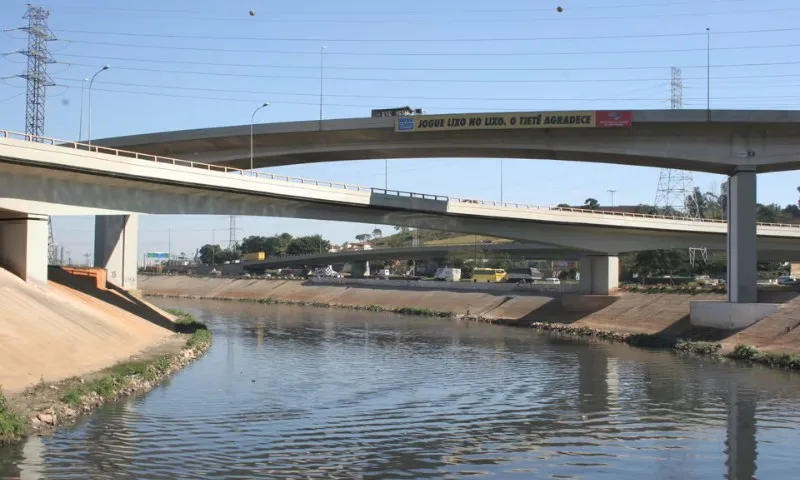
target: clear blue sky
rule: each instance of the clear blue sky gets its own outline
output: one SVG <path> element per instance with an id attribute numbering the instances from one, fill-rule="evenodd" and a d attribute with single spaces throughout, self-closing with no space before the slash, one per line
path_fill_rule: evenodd
<path id="1" fill-rule="evenodd" d="M 391 2 L 310 0 L 294 2 L 184 0 L 121 2 L 90 0 L 51 0 L 42 4 L 51 10 L 49 24 L 60 41 L 50 44 L 57 63 L 48 70 L 57 85 L 48 90 L 46 135 L 66 139 L 78 137 L 81 81 L 106 63 L 112 68 L 96 78 L 92 100 L 92 136 L 98 137 L 248 123 L 252 109 L 267 100 L 272 105 L 258 114 L 259 123 L 318 118 L 320 47 L 325 44 L 325 118 L 364 117 L 373 108 L 411 105 L 431 113 L 512 110 L 644 109 L 669 108 L 671 65 L 683 68 L 685 108 L 706 108 L 706 26 L 712 29 L 712 108 L 797 108 L 800 79 L 800 4 L 786 0 L 564 0 L 564 13 L 556 13 L 557 2 L 452 0 Z M 533 204 L 582 203 L 588 196 L 609 203 L 608 189 L 616 189 L 615 204 L 653 203 L 658 177 L 658 169 L 567 162 L 506 160 L 504 171 L 504 199 Z M 499 160 L 467 159 L 390 160 L 389 188 L 488 199 L 500 198 Z M 172 252 L 189 252 L 212 239 L 211 229 L 227 229 L 228 217 L 142 216 L 140 223 L 140 251 L 166 251 L 170 236 Z M 320 233 L 339 243 L 374 226 L 289 219 L 240 217 L 238 237 L 287 231 L 295 235 Z M 366 161 L 277 168 L 274 172 L 381 187 L 384 180 L 383 162 Z M 55 240 L 72 252 L 73 260 L 92 250 L 93 218 L 54 218 Z M 10 78 L 0 83 L 0 125 L 7 129 L 24 131 L 24 79 Z M 796 203 L 797 173 L 759 175 L 759 202 Z M 3 0 L 2 28 L 24 25 L 25 0 Z M 25 32 L 0 33 L 0 51 L 7 52 L 25 48 Z M 0 59 L 0 77 L 23 73 L 26 64 L 19 54 Z M 705 191 L 720 184 L 721 176 L 695 173 L 695 184 Z M 226 243 L 227 231 L 215 233 L 219 243 Z"/>

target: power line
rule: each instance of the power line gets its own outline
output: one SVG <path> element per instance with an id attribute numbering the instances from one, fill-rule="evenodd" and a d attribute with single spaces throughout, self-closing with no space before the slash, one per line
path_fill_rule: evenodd
<path id="1" fill-rule="evenodd" d="M 157 73 L 168 73 L 186 75 L 200 75 L 245 78 L 319 79 L 318 77 L 283 75 L 246 74 L 242 73 L 173 70 L 150 68 L 115 66 L 115 70 L 124 70 Z M 526 83 L 526 80 L 518 79 L 505 79 L 501 80 L 485 79 L 430 79 L 388 78 L 326 77 L 326 80 L 357 81 L 402 82 L 418 82 L 477 83 Z M 513 70 L 522 72 L 559 71 L 625 71 L 648 70 L 661 70 L 666 68 L 662 66 L 616 66 L 614 67 L 572 67 L 536 68 Z M 790 62 L 773 62 L 711 65 L 714 68 L 732 68 L 798 65 L 800 61 L 792 61 Z M 469 69 L 439 69 L 411 68 L 407 69 L 395 68 L 381 68 L 381 70 L 398 71 L 439 71 L 444 72 L 469 71 Z M 67 65 L 87 67 L 96 67 L 96 65 L 90 64 L 59 62 Z M 347 70 L 374 70 L 374 67 L 348 67 Z M 687 69 L 707 68 L 707 65 L 695 65 L 681 67 Z M 345 69 L 343 66 L 337 69 Z"/>
<path id="2" fill-rule="evenodd" d="M 414 100 L 494 101 L 577 101 L 622 100 L 649 101 L 655 99 L 649 98 L 642 99 L 636 98 L 624 98 L 620 99 L 610 98 L 557 98 L 551 97 L 533 98 L 483 97 L 437 97 L 421 96 L 413 94 L 404 96 L 349 94 L 325 94 L 325 97 L 344 98 L 356 98 Z M 224 93 L 238 93 L 260 95 L 276 95 L 318 97 L 318 93 L 260 91 L 256 90 L 226 89 L 195 87 L 188 87 L 180 85 L 164 85 L 142 84 L 122 82 L 105 82 L 95 82 L 102 85 L 111 85 L 181 90 L 182 91 L 189 90 L 194 91 Z M 80 83 L 81 79 L 67 78 L 58 78 L 58 80 L 69 82 Z M 666 84 L 649 86 L 643 90 L 655 88 Z"/>
<path id="3" fill-rule="evenodd" d="M 100 91 L 116 93 L 161 97 L 191 99 L 209 100 L 233 102 L 248 103 L 253 103 L 253 99 L 191 95 L 185 95 L 155 92 L 135 91 L 101 88 L 94 87 L 94 91 Z M 531 101 L 546 101 L 550 100 L 559 101 L 604 102 L 619 102 L 623 101 L 638 102 L 656 102 L 667 104 L 668 100 L 666 97 L 660 99 L 652 98 L 630 99 L 619 98 L 573 99 L 540 99 Z M 326 105 L 340 107 L 367 108 L 376 108 L 386 106 L 373 103 L 367 104 L 326 103 Z M 318 106 L 318 102 L 282 101 L 272 101 L 269 103 L 280 104 Z M 466 108 L 446 106 L 436 106 L 434 105 L 427 108 L 455 111 L 472 111 L 472 108 Z M 748 96 L 746 97 L 716 97 L 721 100 L 751 100 L 755 98 Z M 800 97 L 775 96 L 773 97 L 754 97 L 757 99 L 779 99 L 796 98 L 800 99 Z M 496 111 L 519 111 L 519 108 L 497 108 Z M 474 101 L 482 101 L 478 99 Z"/>
<path id="4" fill-rule="evenodd" d="M 331 54 L 343 56 L 364 56 L 375 57 L 388 56 L 392 57 L 396 56 L 445 57 L 449 56 L 458 57 L 512 57 L 535 56 L 595 55 L 613 55 L 706 52 L 708 48 L 686 48 L 682 49 L 621 50 L 608 50 L 560 52 L 496 52 L 492 53 L 480 52 L 433 53 L 429 52 L 397 53 L 387 52 L 377 53 L 355 52 L 339 52 Z M 105 59 L 106 60 L 195 65 L 258 68 L 318 68 L 318 66 L 279 66 L 262 64 L 206 62 L 191 61 L 172 59 L 155 59 L 124 57 L 100 55 L 60 54 L 63 57 Z M 772 49 L 781 48 L 798 48 L 800 44 L 780 44 L 778 45 L 753 45 L 711 48 L 712 51 L 726 51 Z M 318 52 L 263 51 L 257 51 L 262 54 L 320 55 Z M 234 50 L 218 49 L 212 49 L 215 51 L 220 50 L 230 53 Z M 235 50 L 238 54 L 244 52 L 241 50 Z M 486 70 L 494 70 L 487 66 Z M 93 42 L 79 42 L 83 43 L 95 43 Z"/>
<path id="5" fill-rule="evenodd" d="M 573 22 L 607 20 L 623 20 L 687 17 L 731 16 L 787 12 L 800 10 L 800 7 L 782 7 L 784 8 L 739 10 L 727 10 L 699 12 L 695 9 L 687 12 L 668 12 L 628 15 L 576 16 L 559 17 L 556 21 L 555 17 L 539 18 L 523 18 L 519 15 L 515 15 L 510 18 L 478 18 L 466 20 L 451 17 L 446 20 L 450 24 L 476 24 L 499 23 L 507 24 L 512 23 L 550 22 L 554 21 L 563 22 Z M 439 18 L 433 18 L 429 15 L 424 18 L 413 20 L 399 18 L 395 15 L 390 15 L 390 19 L 357 19 L 350 16 L 345 19 L 317 19 L 305 17 L 296 19 L 283 18 L 279 15 L 274 15 L 269 20 L 253 19 L 242 15 L 237 17 L 205 16 L 198 16 L 186 18 L 182 20 L 207 21 L 212 21 L 216 22 L 225 21 L 246 22 L 262 24 L 285 24 L 289 23 L 318 24 L 434 24 L 442 23 L 443 19 Z M 165 18 L 158 15 L 138 15 L 138 18 Z M 96 16 L 96 12 L 86 12 L 85 15 Z M 77 11 L 72 11 L 73 15 L 82 15 Z"/>
<path id="6" fill-rule="evenodd" d="M 199 35 L 160 34 L 135 32 L 101 31 L 59 29 L 60 32 L 107 36 L 128 36 L 144 38 L 167 38 L 201 40 L 222 40 L 286 42 L 326 42 L 330 43 L 341 42 L 422 43 L 457 43 L 531 41 L 598 40 L 605 39 L 631 39 L 654 38 L 705 37 L 706 32 L 695 32 L 612 35 L 560 37 L 523 37 L 515 38 L 511 37 L 471 38 L 407 38 L 394 39 L 380 38 L 346 38 L 334 39 L 315 37 L 296 37 L 292 38 L 270 37 L 234 37 Z M 715 36 L 726 35 L 754 34 L 799 31 L 800 27 L 791 28 L 744 30 L 736 30 L 715 32 Z"/>
<path id="7" fill-rule="evenodd" d="M 89 7 L 78 5 L 62 5 L 52 10 L 68 12 L 79 10 L 87 10 L 93 13 L 104 11 L 121 12 L 145 12 L 191 14 L 195 13 L 208 14 L 218 14 L 227 13 L 231 10 L 224 10 L 210 11 L 206 9 L 200 10 L 178 9 L 167 9 L 151 8 L 141 9 L 125 7 L 110 7 L 102 5 Z M 270 9 L 270 13 L 274 15 L 300 15 L 304 16 L 311 15 L 375 15 L 379 14 L 388 15 L 428 15 L 435 13 L 452 14 L 452 10 L 432 10 L 411 12 L 407 11 L 365 11 L 361 9 L 348 11 L 344 10 L 329 11 L 299 12 L 295 13 Z M 684 1 L 678 1 L 651 3 L 636 3 L 603 5 L 581 5 L 581 10 L 621 8 L 627 9 L 634 8 L 651 8 L 655 7 L 689 5 L 697 6 L 703 3 L 696 0 L 688 0 Z M 512 13 L 535 12 L 553 12 L 553 7 L 542 7 L 538 8 L 486 9 L 461 9 L 457 13 Z M 718 4 L 741 3 L 749 0 L 707 0 L 708 4 Z"/>
<path id="8" fill-rule="evenodd" d="M 391 78 L 327 77 L 328 80 L 375 82 L 401 83 L 415 83 L 419 82 L 432 83 L 493 83 L 530 84 L 553 83 L 606 83 L 658 81 L 662 83 L 665 79 L 661 77 L 651 78 L 630 78 L 632 77 L 606 79 L 598 78 L 576 79 L 503 79 L 499 80 L 493 79 L 402 79 Z M 714 80 L 752 79 L 800 77 L 800 73 L 787 73 L 781 74 L 736 75 L 728 76 L 716 76 Z M 237 75 L 233 76 L 264 78 L 276 78 L 305 80 L 303 79 L 318 80 L 318 77 L 300 76 L 256 75 Z M 698 80 L 706 81 L 706 77 L 684 77 L 683 81 Z M 95 67 L 94 65 L 74 64 L 74 65 Z M 178 72 L 189 74 L 199 74 L 196 72 Z M 123 67 L 115 68 L 120 69 L 128 69 Z M 160 70 L 145 70 L 149 71 L 162 71 Z"/>

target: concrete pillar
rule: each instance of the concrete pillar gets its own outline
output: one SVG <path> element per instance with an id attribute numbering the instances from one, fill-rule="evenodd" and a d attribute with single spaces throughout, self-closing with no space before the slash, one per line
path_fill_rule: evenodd
<path id="1" fill-rule="evenodd" d="M 733 303 L 757 303 L 757 263 L 756 198 L 756 173 L 752 171 L 744 171 L 740 170 L 731 175 L 728 180 L 728 243 L 727 247 L 728 269 L 728 302 Z"/>
<path id="2" fill-rule="evenodd" d="M 8 211 L 0 214 L 0 266 L 13 273 L 28 282 L 46 285 L 48 276 L 48 217 L 41 215 L 32 215 Z"/>
<path id="3" fill-rule="evenodd" d="M 370 275 L 369 262 L 363 262 L 355 261 L 351 263 L 351 278 L 363 278 Z"/>
<path id="4" fill-rule="evenodd" d="M 106 269 L 108 282 L 124 290 L 135 290 L 137 286 L 137 267 L 138 217 L 134 215 L 97 215 L 95 224 L 94 266 Z"/>
<path id="5" fill-rule="evenodd" d="M 580 276 L 580 291 L 585 294 L 602 295 L 610 295 L 619 288 L 619 260 L 617 255 L 585 255 L 580 258 L 578 269 Z"/>

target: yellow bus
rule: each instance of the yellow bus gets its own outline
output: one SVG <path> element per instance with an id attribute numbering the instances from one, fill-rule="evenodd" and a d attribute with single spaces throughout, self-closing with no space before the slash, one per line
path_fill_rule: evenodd
<path id="1" fill-rule="evenodd" d="M 476 268 L 473 273 L 473 282 L 488 283 L 497 283 L 502 282 L 506 279 L 506 274 L 505 270 L 501 269 L 483 268 Z"/>

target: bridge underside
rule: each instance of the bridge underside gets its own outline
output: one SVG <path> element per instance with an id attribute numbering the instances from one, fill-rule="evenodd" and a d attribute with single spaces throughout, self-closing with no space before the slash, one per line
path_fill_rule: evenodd
<path id="1" fill-rule="evenodd" d="M 31 202 L 37 208 L 30 213 L 49 214 L 46 204 L 94 209 L 101 205 L 106 213 L 180 214 L 185 215 L 232 215 L 301 218 L 415 227 L 464 233 L 489 235 L 586 253 L 613 254 L 650 250 L 704 246 L 711 250 L 725 251 L 727 247 L 727 236 L 720 234 L 651 230 L 632 228 L 534 222 L 510 219 L 487 218 L 478 216 L 423 212 L 364 205 L 346 205 L 260 194 L 237 193 L 224 190 L 203 189 L 107 176 L 99 183 L 97 175 L 46 169 L 0 163 L 0 207 L 5 202 Z M 762 260 L 800 260 L 800 243 L 791 238 L 759 236 L 757 242 L 758 258 Z"/>

